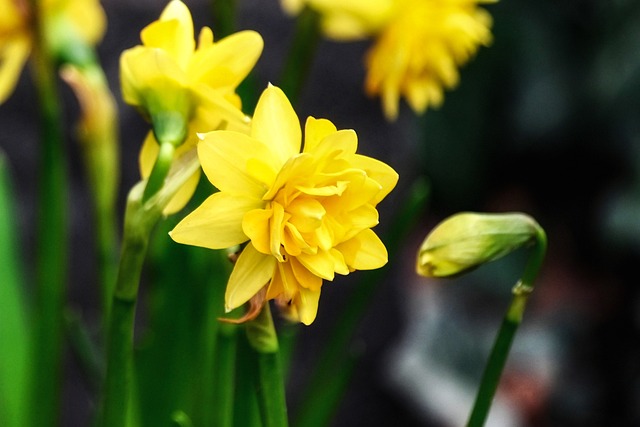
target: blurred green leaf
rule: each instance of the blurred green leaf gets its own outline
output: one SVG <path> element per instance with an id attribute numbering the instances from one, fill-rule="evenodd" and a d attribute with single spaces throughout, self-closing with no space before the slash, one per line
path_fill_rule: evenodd
<path id="1" fill-rule="evenodd" d="M 0 152 L 0 425 L 7 427 L 21 427 L 26 425 L 26 406 L 28 382 L 30 333 L 27 320 L 26 306 L 23 293 L 23 279 L 18 241 L 16 234 L 18 228 L 15 215 L 15 203 L 8 168 L 4 154 Z"/>

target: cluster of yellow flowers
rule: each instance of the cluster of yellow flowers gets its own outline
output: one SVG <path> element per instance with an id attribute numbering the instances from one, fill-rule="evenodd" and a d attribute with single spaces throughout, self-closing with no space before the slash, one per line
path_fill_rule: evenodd
<path id="1" fill-rule="evenodd" d="M 493 39 L 490 30 L 492 19 L 488 12 L 477 5 L 481 3 L 492 3 L 498 0 L 362 0 L 345 2 L 341 0 L 282 0 L 283 8 L 291 14 L 298 13 L 305 5 L 320 13 L 323 32 L 330 38 L 343 41 L 372 37 L 376 39 L 366 58 L 367 75 L 364 87 L 368 95 L 381 97 L 385 116 L 391 120 L 397 119 L 400 96 L 404 97 L 415 112 L 422 113 L 430 106 L 438 107 L 442 104 L 444 89 L 454 88 L 459 82 L 458 67 L 465 64 L 477 51 L 479 47 L 489 45 Z"/>
<path id="2" fill-rule="evenodd" d="M 357 137 L 353 130 L 338 130 L 329 120 L 309 118 L 306 123 L 303 149 L 300 121 L 284 93 L 276 86 L 268 86 L 259 100 L 253 118 L 244 116 L 235 89 L 251 70 L 262 50 L 262 38 L 255 32 L 243 31 L 214 43 L 212 31 L 205 27 L 201 32 L 196 50 L 191 13 L 180 0 L 172 0 L 158 19 L 141 31 L 142 44 L 124 52 L 121 58 L 121 80 L 124 99 L 150 120 L 153 130 L 146 139 L 141 155 L 141 167 L 144 178 L 150 174 L 159 150 L 158 142 L 177 146 L 176 157 L 197 154 L 207 178 L 219 190 L 179 223 L 170 235 L 176 242 L 216 249 L 222 249 L 246 243 L 230 277 L 225 299 L 226 309 L 232 310 L 255 298 L 260 305 L 274 299 L 290 319 L 309 325 L 315 319 L 323 280 L 333 280 L 336 273 L 345 275 L 354 270 L 379 268 L 387 262 L 387 251 L 372 229 L 378 222 L 377 204 L 395 187 L 398 174 L 386 164 L 356 153 Z M 179 211 L 190 198 L 199 176 L 195 176 L 176 197 L 165 213 Z"/>
<path id="3" fill-rule="evenodd" d="M 171 0 L 158 19 L 141 30 L 141 44 L 125 51 L 121 57 L 121 82 L 124 101 L 138 109 L 152 124 L 140 154 L 140 170 L 144 180 L 151 176 L 164 149 L 173 165 L 197 155 L 208 180 L 219 190 L 179 223 L 170 235 L 176 242 L 216 249 L 245 244 L 229 280 L 225 301 L 228 311 L 252 300 L 259 305 L 274 299 L 289 317 L 309 325 L 315 319 L 323 280 L 333 280 L 336 273 L 345 275 L 355 270 L 380 268 L 388 261 L 385 246 L 371 229 L 378 223 L 377 204 L 395 187 L 399 175 L 388 165 L 357 153 L 357 136 L 353 130 L 339 130 L 328 120 L 309 117 L 304 125 L 304 142 L 300 122 L 283 91 L 271 85 L 262 94 L 252 119 L 244 114 L 236 89 L 255 66 L 264 46 L 260 34 L 245 30 L 215 42 L 211 28 L 203 27 L 196 43 L 192 16 L 186 5 L 179 0 Z M 375 36 L 376 42 L 366 57 L 368 72 L 365 87 L 368 94 L 381 96 L 386 117 L 396 119 L 401 95 L 417 113 L 442 103 L 444 88 L 453 88 L 459 81 L 458 67 L 468 61 L 480 46 L 491 43 L 491 15 L 476 5 L 494 0 L 356 0 L 349 2 L 330 0 L 282 0 L 286 10 L 295 14 L 307 5 L 321 14 L 323 32 L 340 41 Z M 34 41 L 33 17 L 26 1 L 0 0 L 0 103 L 11 93 Z M 97 44 L 105 30 L 104 14 L 97 0 L 44 0 L 39 18 L 48 40 L 71 37 L 89 45 Z M 163 211 L 168 215 L 182 209 L 192 196 L 201 174 L 199 168 Z"/>

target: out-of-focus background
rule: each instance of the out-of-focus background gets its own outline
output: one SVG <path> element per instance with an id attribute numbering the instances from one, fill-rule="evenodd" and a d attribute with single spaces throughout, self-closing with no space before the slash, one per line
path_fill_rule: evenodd
<path id="1" fill-rule="evenodd" d="M 385 121 L 378 101 L 363 94 L 364 56 L 370 42 L 344 43 L 322 41 L 296 109 L 300 117 L 329 117 L 339 128 L 355 128 L 359 137 L 359 152 L 387 162 L 401 174 L 397 189 L 382 203 L 380 233 L 384 236 L 417 177 L 429 182 L 430 200 L 411 236 L 395 254 L 351 346 L 342 350 L 357 355 L 358 365 L 332 426 L 455 426 L 464 424 L 486 357 L 527 254 L 517 253 L 462 278 L 443 280 L 421 279 L 414 274 L 415 253 L 425 235 L 438 221 L 458 211 L 522 211 L 533 215 L 549 234 L 549 253 L 509 359 L 488 426 L 640 426 L 640 305 L 637 269 L 640 259 L 640 2 L 629 0 L 507 0 L 485 6 L 493 17 L 494 42 L 462 70 L 460 87 L 447 93 L 443 107 L 417 118 L 404 104 L 397 123 Z M 119 96 L 118 62 L 121 51 L 139 43 L 139 30 L 158 17 L 166 2 L 157 0 L 103 0 L 109 24 L 99 53 L 120 107 L 122 173 L 119 212 L 123 212 L 125 194 L 138 179 L 137 155 L 148 126 L 132 108 L 123 104 Z M 35 91 L 26 72 L 13 96 L 0 107 L 1 145 L 9 160 L 18 195 L 22 249 L 28 261 L 33 255 L 38 154 Z M 71 275 L 68 289 L 70 305 L 91 325 L 99 324 L 97 281 L 89 252 L 92 247 L 90 200 L 77 146 L 70 142 Z M 336 323 L 359 280 L 356 274 L 324 285 L 317 321 L 299 331 L 290 370 L 289 401 L 294 414 L 310 372 L 329 335 L 342 325 Z M 237 0 L 237 29 L 254 29 L 262 34 L 266 45 L 251 83 L 260 91 L 270 82 L 276 85 L 293 35 L 294 20 L 285 16 L 276 0 Z M 67 352 L 62 426 L 86 426 L 97 402 L 72 353 Z M 172 293 L 155 293 L 152 283 L 145 283 L 139 312 L 141 346 L 154 340 L 146 334 L 154 306 L 171 307 Z M 211 3 L 204 0 L 184 0 L 193 12 L 196 28 L 212 24 Z M 61 84 L 69 125 L 77 115 L 77 105 L 69 89 Z M 160 367 L 157 377 L 172 377 L 171 367 Z M 182 325 L 175 325 L 174 339 L 180 341 Z M 158 401 L 158 411 L 171 411 Z"/>

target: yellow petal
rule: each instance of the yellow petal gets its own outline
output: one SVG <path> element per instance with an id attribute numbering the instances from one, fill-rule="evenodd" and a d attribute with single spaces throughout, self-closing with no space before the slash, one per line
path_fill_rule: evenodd
<path id="1" fill-rule="evenodd" d="M 106 30 L 107 24 L 106 16 L 104 10 L 101 5 L 99 0 L 73 0 L 70 10 L 67 12 L 69 17 L 76 25 L 77 29 L 86 42 L 91 45 L 95 45 L 101 41 Z"/>
<path id="2" fill-rule="evenodd" d="M 264 42 L 262 38 L 257 32 L 248 30 L 233 34 L 207 47 L 198 49 L 190 61 L 188 68 L 188 73 L 190 81 L 203 83 L 213 88 L 225 88 L 231 91 L 235 89 L 254 67 L 263 49 Z"/>
<path id="3" fill-rule="evenodd" d="M 365 229 L 375 227 L 379 221 L 378 211 L 373 206 L 366 204 L 348 213 L 348 216 L 350 228 L 349 232 L 355 232 L 356 234 Z M 355 234 L 351 234 L 352 237 Z"/>
<path id="4" fill-rule="evenodd" d="M 348 1 L 334 0 L 309 0 L 310 5 L 323 13 L 322 29 L 327 36 L 334 39 L 344 41 L 360 39 L 371 35 L 377 32 L 392 17 L 394 2 L 393 0 L 379 0 L 375 1 L 365 0 L 352 0 Z"/>
<path id="5" fill-rule="evenodd" d="M 309 173 L 309 169 L 313 166 L 313 157 L 307 153 L 301 153 L 290 158 L 279 171 L 275 179 L 268 192 L 263 197 L 264 200 L 269 200 L 273 199 L 283 186 L 284 186 L 294 177 L 302 175 L 306 175 Z"/>
<path id="6" fill-rule="evenodd" d="M 166 216 L 173 214 L 183 209 L 190 200 L 195 192 L 199 182 L 201 174 L 200 169 L 197 169 L 194 173 L 181 187 L 176 193 L 164 209 L 162 213 Z"/>
<path id="7" fill-rule="evenodd" d="M 322 204 L 316 199 L 308 197 L 299 197 L 287 206 L 287 212 L 291 214 L 289 222 L 295 226 L 300 232 L 305 233 L 312 232 L 320 226 L 325 215 L 326 211 Z"/>
<path id="8" fill-rule="evenodd" d="M 288 99 L 281 89 L 275 86 L 270 85 L 262 94 L 257 104 L 253 118 L 252 129 L 251 136 L 261 141 L 267 145 L 274 154 L 274 156 L 278 161 L 280 166 L 284 165 L 290 158 L 300 152 L 301 140 L 301 130 L 299 120 Z"/>
<path id="9" fill-rule="evenodd" d="M 298 281 L 293 272 L 290 263 L 277 262 L 277 270 L 281 280 L 282 281 L 283 291 L 282 297 L 287 300 L 293 299 L 297 292 L 300 287 Z"/>
<path id="10" fill-rule="evenodd" d="M 311 152 L 318 158 L 330 158 L 341 155 L 350 155 L 355 154 L 357 147 L 357 136 L 354 130 L 348 129 L 334 132 L 326 136 L 315 146 Z"/>
<path id="11" fill-rule="evenodd" d="M 214 249 L 221 249 L 233 246 L 244 242 L 248 239 L 242 228 L 242 219 L 246 212 L 259 207 L 260 201 L 255 199 L 232 195 L 222 192 L 218 192 L 209 197 L 197 208 L 182 220 L 170 233 L 173 240 L 179 243 L 187 244 Z"/>
<path id="12" fill-rule="evenodd" d="M 190 84 L 191 95 L 197 105 L 196 114 L 212 125 L 207 129 L 203 129 L 199 132 L 206 132 L 221 129 L 238 131 L 248 134 L 250 129 L 250 120 L 241 110 L 239 106 L 230 101 L 226 95 L 209 87 L 203 83 Z"/>
<path id="13" fill-rule="evenodd" d="M 141 175 L 143 179 L 148 178 L 151 173 L 153 167 L 158 155 L 159 151 L 159 146 L 154 136 L 152 131 L 149 131 L 146 136 L 141 149 L 139 156 L 139 166 Z"/>
<path id="14" fill-rule="evenodd" d="M 269 255 L 265 255 L 259 252 L 249 243 L 241 253 L 230 276 L 225 295 L 225 305 L 227 312 L 242 305 L 255 295 L 261 289 L 268 284 L 274 275 L 274 271 L 277 263 L 274 257 Z"/>
<path id="15" fill-rule="evenodd" d="M 297 312 L 300 322 L 308 326 L 315 320 L 317 313 L 320 294 L 320 290 L 315 290 L 303 288 L 300 288 L 298 297 L 293 301 L 297 308 Z"/>
<path id="16" fill-rule="evenodd" d="M 285 223 L 283 238 L 283 244 L 285 249 L 288 254 L 295 257 L 299 255 L 303 249 L 305 250 L 309 249 L 309 244 L 307 244 L 300 232 L 289 222 Z"/>
<path id="17" fill-rule="evenodd" d="M 298 261 L 296 257 L 291 257 L 289 261 L 293 272 L 297 280 L 301 287 L 311 290 L 319 291 L 322 285 L 322 278 L 319 277 L 311 272 Z"/>
<path id="18" fill-rule="evenodd" d="M 367 174 L 367 176 L 373 179 L 381 185 L 381 189 L 374 198 L 372 202 L 375 206 L 377 204 L 389 194 L 397 184 L 399 177 L 397 172 L 387 164 L 378 160 L 365 156 L 356 154 L 350 161 L 352 166 L 364 170 Z"/>
<path id="19" fill-rule="evenodd" d="M 273 215 L 273 210 L 269 209 L 254 209 L 245 214 L 242 221 L 242 229 L 252 242 L 255 248 L 260 252 L 266 254 L 271 254 L 270 221 Z"/>
<path id="20" fill-rule="evenodd" d="M 320 141 L 325 137 L 337 131 L 337 129 L 333 123 L 326 119 L 316 119 L 310 116 L 305 123 L 305 139 L 303 152 L 309 152 L 313 151 Z"/>
<path id="21" fill-rule="evenodd" d="M 190 94 L 185 85 L 186 77 L 175 61 L 164 50 L 137 46 L 123 52 L 120 59 L 120 78 L 123 98 L 126 103 L 143 108 L 149 114 L 160 111 L 178 111 L 186 117 L 190 116 Z"/>
<path id="22" fill-rule="evenodd" d="M 144 45 L 148 47 L 159 48 L 167 52 L 174 61 L 184 70 L 186 70 L 187 64 L 195 49 L 194 30 L 191 14 L 187 6 L 179 0 L 172 0 L 165 8 L 158 20 L 145 27 L 141 32 L 141 39 Z"/>
<path id="23" fill-rule="evenodd" d="M 15 88 L 17 82 L 29 54 L 31 47 L 29 37 L 21 35 L 0 43 L 0 103 L 4 102 L 11 94 Z"/>
<path id="24" fill-rule="evenodd" d="M 388 260 L 388 256 L 387 251 L 384 245 L 377 235 L 372 230 L 368 229 L 361 232 L 353 238 L 336 246 L 336 249 L 342 253 L 347 264 L 351 269 L 362 270 L 368 270 L 380 268 L 386 264 Z"/>
<path id="25" fill-rule="evenodd" d="M 297 258 L 300 263 L 312 273 L 324 279 L 332 281 L 334 279 L 335 267 L 334 259 L 332 257 L 327 251 L 320 250 L 315 254 L 311 254 L 301 253 Z"/>
<path id="26" fill-rule="evenodd" d="M 285 218 L 285 212 L 283 207 L 279 203 L 275 202 L 272 205 L 273 215 L 270 220 L 270 248 L 271 254 L 273 254 L 279 262 L 284 262 L 284 258 L 281 252 L 282 239 L 283 235 Z"/>
<path id="27" fill-rule="evenodd" d="M 210 182 L 220 190 L 252 197 L 261 198 L 266 191 L 265 185 L 252 175 L 247 165 L 250 160 L 256 158 L 268 161 L 271 156 L 270 152 L 261 142 L 243 134 L 231 131 L 215 131 L 203 135 L 202 140 L 198 145 L 198 154 L 202 167 Z"/>
<path id="28" fill-rule="evenodd" d="M 334 261 L 334 269 L 336 273 L 340 274 L 345 275 L 349 274 L 349 268 L 346 263 L 344 257 L 341 252 L 334 248 L 332 248 L 328 251 Z"/>

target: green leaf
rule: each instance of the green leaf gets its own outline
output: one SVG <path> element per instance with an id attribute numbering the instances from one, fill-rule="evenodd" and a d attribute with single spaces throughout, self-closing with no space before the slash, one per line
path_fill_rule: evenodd
<path id="1" fill-rule="evenodd" d="M 0 152 L 0 425 L 8 427 L 27 425 L 27 399 L 29 359 L 30 331 L 28 326 L 26 305 L 23 293 L 23 280 L 18 239 L 16 235 L 17 226 L 14 209 L 15 203 L 6 160 L 4 153 Z"/>

